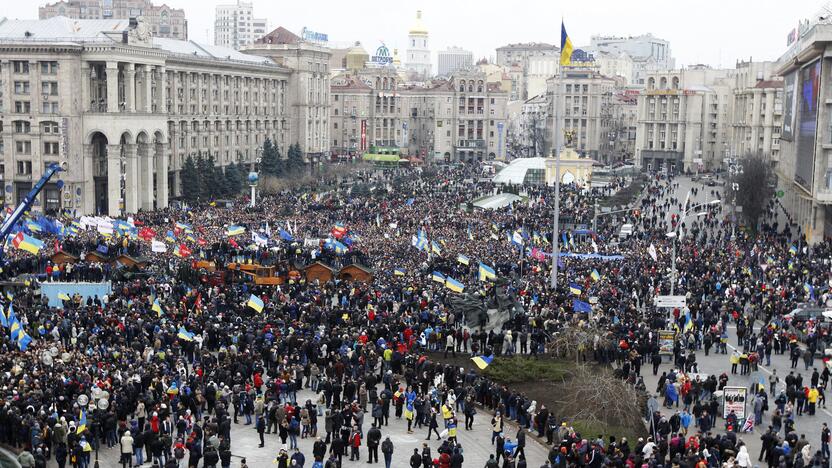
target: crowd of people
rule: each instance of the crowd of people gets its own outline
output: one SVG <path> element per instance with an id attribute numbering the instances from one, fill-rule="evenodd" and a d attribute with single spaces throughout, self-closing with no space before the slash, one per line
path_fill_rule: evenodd
<path id="1" fill-rule="evenodd" d="M 45 244 L 37 254 L 7 246 L 0 277 L 14 285 L 1 301 L 4 312 L 0 384 L 6 400 L 0 411 L 0 442 L 19 450 L 22 467 L 90 467 L 100 449 L 117 451 L 122 466 L 229 467 L 240 453 L 232 439 L 232 427 L 251 424 L 263 446 L 272 433 L 282 444 L 273 461 L 279 466 L 340 467 L 357 460 L 392 464 L 393 454 L 411 451 L 410 467 L 461 468 L 468 453 L 495 450 L 485 467 L 570 466 L 751 466 L 739 421 L 726 418 L 718 428 L 716 394 L 730 382 L 729 374 L 697 379 L 696 352 L 725 352 L 729 324 L 737 327 L 738 352 L 725 354 L 749 373 L 773 353 L 789 353 L 816 370 L 804 380 L 798 372 L 752 389 L 756 426 L 770 420 L 763 454 L 771 467 L 828 466 L 828 429 L 823 447 L 796 439 L 796 420 L 824 405 L 829 369 L 815 357 L 829 336 L 817 318 L 791 323 L 786 317 L 797 302 L 824 304 L 829 295 L 830 242 L 807 246 L 790 226 L 778 226 L 774 200 L 757 233 L 733 230 L 720 205 L 709 205 L 701 218 L 674 218 L 695 204 L 675 198 L 676 179 L 653 177 L 626 216 L 600 218 L 596 231 L 585 235 L 578 225 L 591 221 L 594 201 L 611 195 L 630 181 L 615 179 L 605 189 L 561 186 L 560 211 L 573 223 L 558 234 L 551 231 L 552 187 L 526 187 L 524 201 L 491 211 L 465 209 L 474 195 L 492 194 L 497 187 L 475 182 L 476 167 L 356 173 L 326 190 L 303 187 L 259 198 L 256 209 L 239 200 L 231 207 L 204 205 L 139 213 L 116 224 L 104 218 L 62 219 L 64 226 L 79 226 L 55 235 L 33 231 Z M 642 364 L 662 362 L 659 330 L 678 329 L 671 353 L 674 370 L 663 373 L 657 389 L 667 407 L 648 416 L 649 435 L 630 442 L 616 434 L 579 434 L 567 416 L 477 372 L 442 363 L 441 351 L 478 355 L 547 354 L 547 342 L 566 328 L 581 326 L 613 339 L 584 350 L 588 360 L 617 367 L 618 375 L 643 389 Z M 449 286 L 451 277 L 475 300 L 492 304 L 498 284 L 482 274 L 482 265 L 489 267 L 521 307 L 498 326 L 453 305 L 460 292 Z M 38 289 L 39 282 L 113 280 L 111 293 L 100 297 L 63 296 L 57 308 Z M 305 281 L 302 268 L 317 261 L 337 269 L 357 262 L 374 272 L 372 282 Z M 228 263 L 271 265 L 286 280 L 279 286 L 256 284 L 240 271 L 224 269 Z M 672 283 L 687 299 L 687 310 L 644 310 L 655 295 L 668 294 Z M 384 433 L 390 424 L 430 438 L 421 446 L 397 446 Z M 480 446 L 462 446 L 456 431 L 473 430 L 475 417 L 490 420 Z M 111 258 L 123 254 L 142 261 L 139 272 L 96 262 L 91 251 Z M 580 257 L 560 257 L 558 289 L 549 288 L 551 253 L 555 240 L 561 252 L 588 253 Z M 550 448 L 546 459 L 529 459 L 525 451 L 527 432 Z M 679 229 L 676 278 L 665 271 L 672 249 L 666 230 Z M 617 228 L 625 220 L 638 226 L 631 238 L 618 238 Z M 314 438 L 313 452 L 304 454 L 297 444 L 301 438 Z M 693 199 L 719 196 L 703 186 L 692 190 Z M 78 259 L 70 264 L 52 261 L 58 250 Z M 574 306 L 595 297 L 589 313 Z"/>

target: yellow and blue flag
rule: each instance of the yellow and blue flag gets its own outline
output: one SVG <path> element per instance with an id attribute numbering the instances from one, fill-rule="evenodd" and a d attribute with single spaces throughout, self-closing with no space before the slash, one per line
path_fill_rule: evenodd
<path id="1" fill-rule="evenodd" d="M 17 341 L 18 337 L 21 332 L 21 325 L 19 321 L 15 317 L 10 323 L 10 336 L 12 340 Z"/>
<path id="2" fill-rule="evenodd" d="M 252 293 L 246 305 L 258 312 L 262 312 L 264 307 L 264 303 L 262 299 L 253 294 Z"/>
<path id="3" fill-rule="evenodd" d="M 796 255 L 798 251 L 797 247 L 795 245 L 791 245 L 789 249 L 789 253 L 792 255 Z"/>
<path id="4" fill-rule="evenodd" d="M 431 251 L 436 254 L 439 255 L 441 255 L 442 250 L 439 244 L 435 241 L 431 241 Z"/>
<path id="5" fill-rule="evenodd" d="M 177 337 L 185 341 L 192 342 L 194 339 L 194 333 L 187 331 L 184 326 L 180 326 L 178 330 Z"/>
<path id="6" fill-rule="evenodd" d="M 70 296 L 66 293 L 62 292 L 57 295 L 57 298 L 63 301 L 67 301 L 71 300 Z"/>
<path id="7" fill-rule="evenodd" d="M 87 417 L 86 410 L 82 408 L 80 413 L 78 426 L 76 431 L 76 435 L 81 433 L 87 429 Z"/>
<path id="8" fill-rule="evenodd" d="M 574 283 L 570 283 L 569 286 L 570 292 L 574 295 L 579 296 L 583 293 L 582 288 L 578 285 Z"/>
<path id="9" fill-rule="evenodd" d="M 397 276 L 405 276 L 406 274 L 406 270 L 402 268 L 395 268 L 394 271 L 394 275 Z"/>
<path id="10" fill-rule="evenodd" d="M 1 325 L 5 328 L 9 328 L 9 323 L 8 318 L 2 305 L 0 305 L 0 325 Z"/>
<path id="11" fill-rule="evenodd" d="M 44 244 L 42 241 L 33 237 L 29 236 L 22 232 L 19 232 L 12 240 L 12 244 L 15 248 L 29 252 L 33 254 L 36 254 L 43 248 Z"/>
<path id="12" fill-rule="evenodd" d="M 601 277 L 597 269 L 593 269 L 593 270 L 590 275 L 591 279 L 596 282 L 600 280 Z"/>
<path id="13" fill-rule="evenodd" d="M 469 258 L 466 256 L 462 254 L 459 254 L 457 258 L 457 261 L 462 264 L 467 265 L 465 266 L 469 265 Z"/>
<path id="14" fill-rule="evenodd" d="M 476 356 L 471 358 L 475 365 L 481 370 L 483 370 L 490 365 L 494 358 L 492 354 L 492 356 Z"/>
<path id="15" fill-rule="evenodd" d="M 32 338 L 24 331 L 19 334 L 17 343 L 20 350 L 25 352 L 32 341 Z"/>
<path id="16" fill-rule="evenodd" d="M 449 289 L 455 292 L 460 293 L 464 290 L 464 285 L 458 281 L 450 277 L 446 278 L 445 286 Z"/>
<path id="17" fill-rule="evenodd" d="M 245 233 L 245 228 L 241 226 L 237 225 L 231 225 L 233 226 L 229 226 L 226 230 L 226 235 L 229 237 L 239 235 Z"/>
<path id="18" fill-rule="evenodd" d="M 443 283 L 444 285 L 445 281 L 445 276 L 441 273 L 437 271 L 433 271 L 432 274 L 432 280 L 436 282 Z"/>
<path id="19" fill-rule="evenodd" d="M 496 279 L 496 274 L 495 270 L 484 263 L 480 262 L 479 264 L 478 275 L 480 281 L 486 281 L 490 279 Z"/>
<path id="20" fill-rule="evenodd" d="M 573 44 L 566 31 L 564 23 L 562 21 L 561 34 L 561 45 L 560 66 L 571 66 L 571 58 L 573 50 Z"/>
<path id="21" fill-rule="evenodd" d="M 690 310 L 686 310 L 684 315 L 685 319 L 685 323 L 683 327 L 684 332 L 686 333 L 691 330 L 693 329 L 693 321 L 690 312 Z"/>
<path id="22" fill-rule="evenodd" d="M 158 299 L 159 298 L 154 298 L 151 309 L 152 309 L 152 311 L 156 312 L 158 317 L 161 317 L 164 311 Z"/>

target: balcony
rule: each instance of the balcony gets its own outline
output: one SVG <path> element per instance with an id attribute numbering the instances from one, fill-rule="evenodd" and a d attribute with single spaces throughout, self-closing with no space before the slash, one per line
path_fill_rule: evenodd
<path id="1" fill-rule="evenodd" d="M 818 190 L 815 195 L 815 198 L 819 204 L 832 205 L 832 188 L 827 187 L 823 187 Z"/>

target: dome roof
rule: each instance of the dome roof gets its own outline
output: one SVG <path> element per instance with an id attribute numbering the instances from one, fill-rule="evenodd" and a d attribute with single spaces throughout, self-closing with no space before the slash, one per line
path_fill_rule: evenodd
<path id="1" fill-rule="evenodd" d="M 369 56 L 368 52 L 362 47 L 360 42 L 356 42 L 354 46 L 349 48 L 346 53 L 346 55 L 355 56 L 353 55 L 358 55 Z"/>
<path id="2" fill-rule="evenodd" d="M 412 27 L 410 28 L 409 33 L 411 35 L 418 34 L 422 34 L 427 35 L 428 31 L 426 27 L 422 21 L 422 14 L 421 10 L 417 10 L 416 15 L 416 20 Z"/>

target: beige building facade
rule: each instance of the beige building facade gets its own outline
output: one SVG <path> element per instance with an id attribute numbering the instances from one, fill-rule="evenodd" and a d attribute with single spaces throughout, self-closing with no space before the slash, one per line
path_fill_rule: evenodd
<path id="1" fill-rule="evenodd" d="M 73 19 L 126 19 L 142 17 L 149 26 L 152 34 L 156 37 L 160 37 L 184 40 L 188 40 L 188 23 L 183 9 L 172 8 L 165 4 L 155 5 L 149 0 L 67 0 L 49 4 L 39 7 L 39 19 L 48 19 L 58 16 L 62 16 Z"/>
<path id="2" fill-rule="evenodd" d="M 100 213 L 114 215 L 164 207 L 184 189 L 178 174 L 187 155 L 212 155 L 222 166 L 234 162 L 254 165 L 266 137 L 286 145 L 288 87 L 292 71 L 271 61 L 230 50 L 170 39 L 152 37 L 146 24 L 119 20 L 73 20 L 54 18 L 40 21 L 7 21 L 0 24 L 0 83 L 4 94 L 0 100 L 2 173 L 6 205 L 17 204 L 52 162 L 67 162 L 68 171 L 60 175 L 66 185 L 60 191 L 53 183 L 47 186 L 36 209 L 67 209 L 79 214 Z"/>

